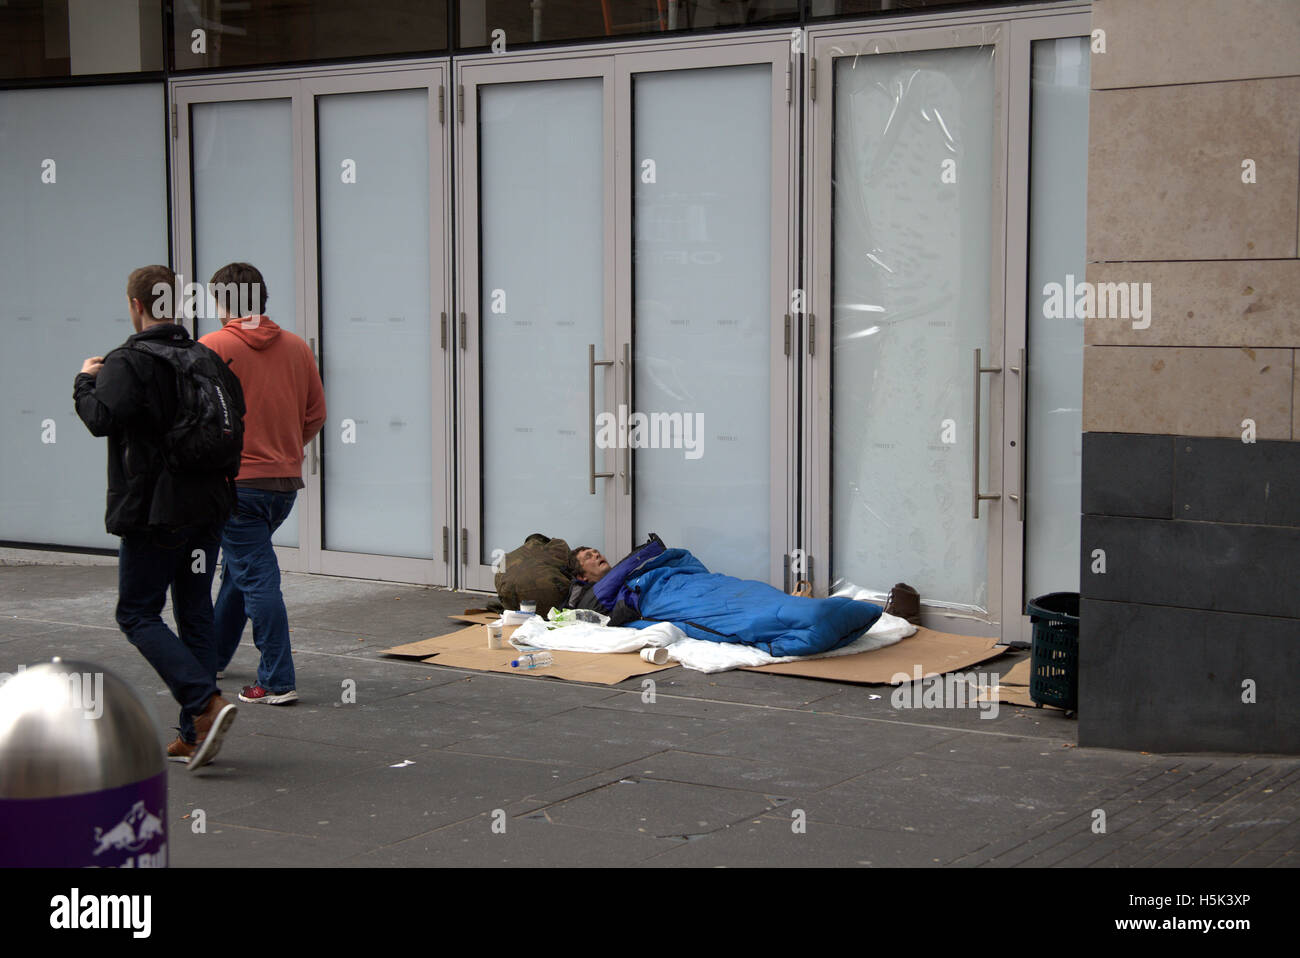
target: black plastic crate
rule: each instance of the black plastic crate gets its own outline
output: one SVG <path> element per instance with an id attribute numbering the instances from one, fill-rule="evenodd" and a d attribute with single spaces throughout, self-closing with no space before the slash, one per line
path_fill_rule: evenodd
<path id="1" fill-rule="evenodd" d="M 1054 706 L 1073 712 L 1077 710 L 1078 692 L 1078 665 L 1079 593 L 1057 592 L 1038 597 L 1027 603 L 1026 614 L 1031 617 L 1032 629 L 1030 697 L 1037 704 Z"/>

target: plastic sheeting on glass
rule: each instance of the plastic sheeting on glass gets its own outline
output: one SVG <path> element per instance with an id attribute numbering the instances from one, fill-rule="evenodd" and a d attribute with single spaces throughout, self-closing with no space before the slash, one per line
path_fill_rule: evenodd
<path id="1" fill-rule="evenodd" d="M 1044 286 L 1055 281 L 1065 287 L 1069 274 L 1082 283 L 1086 267 L 1085 232 L 1090 59 L 1087 37 L 1036 41 L 1032 48 L 1029 261 L 1029 306 L 1027 320 L 1028 411 L 1026 441 L 1027 492 L 1025 506 L 1025 600 L 1054 591 L 1078 591 L 1079 584 L 1084 319 L 1047 318 L 1044 314 Z"/>
<path id="2" fill-rule="evenodd" d="M 634 409 L 665 426 L 648 437 L 662 447 L 634 451 L 635 538 L 638 542 L 657 531 L 670 545 L 689 548 L 712 570 L 744 578 L 768 579 L 770 543 L 771 353 L 771 66 L 764 64 L 645 74 L 634 77 Z"/>
<path id="3" fill-rule="evenodd" d="M 606 543 L 604 516 L 607 481 L 598 481 L 595 495 L 589 494 L 589 444 L 594 441 L 588 399 L 588 345 L 595 344 L 597 359 L 608 359 L 604 318 L 604 179 L 603 82 L 598 77 L 487 85 L 479 89 L 480 343 L 482 529 L 480 563 L 490 563 L 496 550 L 512 551 L 533 531 L 600 548 Z M 617 367 L 605 367 L 595 375 L 598 404 L 606 376 L 617 375 Z"/>
<path id="4" fill-rule="evenodd" d="M 990 365 L 990 247 L 992 228 L 994 97 L 994 47 L 984 46 L 835 58 L 834 67 L 832 454 L 832 579 L 843 578 L 884 593 L 899 580 L 916 587 L 926 603 L 981 610 L 988 607 L 989 505 L 977 520 L 971 516 L 972 455 L 981 457 L 981 476 L 988 477 L 986 437 L 973 435 L 973 350 L 982 348 L 984 365 Z M 984 430 L 990 420 L 987 380 L 981 386 Z"/>
<path id="5" fill-rule="evenodd" d="M 106 354 L 133 334 L 126 299 L 126 282 L 132 269 L 167 262 L 165 136 L 162 85 L 146 84 L 0 92 L 0 316 L 5 366 L 0 388 L 0 539 L 81 547 L 115 547 L 118 540 L 104 531 L 106 441 L 91 436 L 76 414 L 72 397 L 73 381 L 86 357 Z"/>
<path id="6" fill-rule="evenodd" d="M 298 332 L 295 281 L 295 238 L 291 100 L 286 98 L 192 104 L 191 110 L 194 259 L 198 276 L 183 279 L 205 286 L 215 271 L 230 262 L 248 262 L 258 268 L 265 280 L 266 307 L 269 318 L 283 328 Z M 297 506 L 273 537 L 275 545 L 296 547 L 299 540 Z M 220 328 L 212 297 L 205 297 L 203 315 L 195 318 L 199 336 Z"/>
<path id="7" fill-rule="evenodd" d="M 428 94 L 422 89 L 323 96 L 317 99 L 321 339 L 321 358 L 330 424 L 322 434 L 324 549 L 431 559 L 434 551 L 432 463 L 432 393 L 429 241 Z"/>

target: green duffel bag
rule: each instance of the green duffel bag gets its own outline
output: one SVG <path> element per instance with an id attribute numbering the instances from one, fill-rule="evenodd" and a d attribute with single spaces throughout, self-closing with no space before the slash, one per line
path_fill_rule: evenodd
<path id="1" fill-rule="evenodd" d="M 535 600 L 537 613 L 545 617 L 552 608 L 564 608 L 576 570 L 571 564 L 570 548 L 565 540 L 534 533 L 525 540 L 524 544 L 506 555 L 502 571 L 495 573 L 494 582 L 500 600 L 507 609 L 518 609 L 521 601 Z"/>

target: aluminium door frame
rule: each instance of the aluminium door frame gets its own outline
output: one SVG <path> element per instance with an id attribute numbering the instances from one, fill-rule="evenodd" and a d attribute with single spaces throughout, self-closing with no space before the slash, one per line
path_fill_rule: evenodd
<path id="1" fill-rule="evenodd" d="M 456 499 L 458 536 L 454 537 L 458 588 L 495 593 L 493 564 L 476 559 L 482 555 L 482 409 L 481 286 L 479 192 L 478 91 L 481 86 L 568 79 L 599 78 L 602 83 L 602 110 L 603 170 L 613 170 L 613 60 L 609 57 L 575 56 L 549 60 L 538 58 L 475 58 L 474 62 L 457 61 L 455 74 L 457 129 L 455 154 L 456 238 L 456 313 L 455 334 L 457 411 L 456 454 L 458 477 Z M 603 185 L 603 228 L 604 232 L 602 308 L 606 349 L 614 344 L 615 254 L 610 238 L 615 235 L 614 185 L 608 175 Z M 616 500 L 610 489 L 605 499 L 605 551 L 616 545 Z M 603 378 L 602 396 L 605 408 L 612 408 L 617 378 L 611 366 Z M 600 472 L 614 473 L 614 450 L 602 450 L 596 461 Z"/>
<path id="2" fill-rule="evenodd" d="M 429 233 L 429 368 L 434 409 L 431 426 L 431 470 L 433 502 L 432 557 L 428 559 L 329 550 L 324 543 L 324 472 L 319 436 L 313 443 L 315 460 L 308 481 L 318 505 L 313 518 L 322 526 L 309 542 L 309 566 L 323 574 L 444 586 L 452 585 L 450 554 L 451 488 L 446 452 L 450 447 L 451 428 L 450 383 L 450 343 L 446 328 L 450 303 L 450 269 L 448 192 L 450 187 L 448 164 L 450 130 L 445 108 L 446 64 L 433 64 L 425 67 L 388 71 L 380 75 L 357 74 L 303 77 L 302 92 L 310 109 L 310 122 L 304 122 L 302 136 L 305 156 L 317 157 L 317 97 L 419 89 L 427 90 L 426 114 L 428 147 Z M 320 217 L 316 162 L 301 168 L 306 207 L 303 221 L 305 249 L 315 254 L 304 257 L 307 318 L 319 365 L 326 345 L 321 330 L 318 227 Z M 439 100 L 443 101 L 441 122 Z"/>
<path id="3" fill-rule="evenodd" d="M 797 278 L 797 130 L 794 97 L 788 86 L 793 74 L 789 34 L 758 41 L 683 45 L 672 50 L 632 51 L 615 55 L 617 155 L 621 160 L 616 185 L 618 193 L 618 222 L 628 227 L 617 232 L 618 264 L 628 266 L 627 281 L 618 283 L 617 329 L 620 346 L 632 343 L 634 332 L 632 212 L 636 158 L 633 152 L 632 79 L 638 74 L 733 66 L 769 64 L 772 111 L 769 315 L 770 344 L 768 370 L 770 389 L 768 419 L 769 443 L 769 544 L 768 583 L 781 585 L 785 574 L 784 558 L 794 538 L 797 449 L 797 355 L 792 343 L 788 349 L 778 348 L 784 342 L 790 297 Z M 635 533 L 633 483 L 621 482 L 620 536 L 630 549 Z"/>
<path id="4" fill-rule="evenodd" d="M 605 194 L 605 290 L 607 356 L 597 357 L 615 363 L 604 377 L 603 408 L 614 409 L 626 371 L 620 369 L 623 344 L 630 343 L 631 329 L 631 76 L 634 72 L 773 62 L 773 187 L 780 170 L 785 171 L 781 202 L 773 201 L 773 306 L 787 300 L 797 278 L 798 190 L 793 180 L 798 169 L 797 102 L 789 89 L 795 70 L 789 55 L 790 29 L 717 37 L 683 37 L 509 53 L 457 57 L 454 63 L 459 118 L 455 155 L 457 315 L 465 318 L 457 325 L 457 436 L 458 570 L 458 587 L 493 592 L 491 566 L 473 558 L 480 555 L 481 501 L 480 401 L 478 216 L 477 87 L 483 83 L 601 76 L 604 84 Z M 789 357 L 772 352 L 772 449 L 784 443 L 784 456 L 772 455 L 770 582 L 781 582 L 786 548 L 795 540 L 798 516 L 795 498 L 798 479 L 796 394 L 797 356 L 792 345 Z M 605 510 L 606 552 L 619 556 L 632 545 L 631 495 L 625 495 L 626 477 L 618 475 L 622 450 L 602 450 L 598 470 L 609 474 Z M 773 319 L 773 344 L 784 340 L 783 310 Z M 778 264 L 775 250 L 786 247 L 785 262 Z M 778 150 L 778 130 L 784 130 L 784 148 Z"/>
<path id="5" fill-rule="evenodd" d="M 314 154 L 308 164 L 305 140 L 309 134 L 315 152 L 314 89 L 344 92 L 416 88 L 410 77 L 437 74 L 448 87 L 451 59 L 442 57 L 398 62 L 358 63 L 329 67 L 245 71 L 168 79 L 168 95 L 175 109 L 170 185 L 174 212 L 171 241 L 176 271 L 191 275 L 194 267 L 190 108 L 192 104 L 261 99 L 289 99 L 291 103 L 294 185 L 296 326 L 314 348 L 319 326 L 315 221 L 306 222 L 316 211 Z M 305 464 L 308 485 L 300 498 L 298 547 L 274 546 L 282 571 L 317 573 L 452 586 L 452 566 L 436 540 L 434 560 L 326 552 L 322 549 L 320 479 L 309 447 Z M 439 219 L 430 216 L 430 308 L 451 309 L 450 174 L 448 167 L 450 122 L 436 124 L 435 98 L 449 110 L 450 96 L 430 85 L 430 203 L 441 204 Z M 453 514 L 451 465 L 447 460 L 451 447 L 449 440 L 436 441 L 440 431 L 446 436 L 453 425 L 450 356 L 430 366 L 434 377 L 433 398 L 437 403 L 441 391 L 442 417 L 434 415 L 434 458 L 442 457 L 441 473 L 433 462 L 435 522 L 439 511 L 450 528 Z M 313 108 L 310 126 L 305 115 L 309 98 Z M 442 277 L 442 291 L 432 289 L 436 277 Z"/>
<path id="6" fill-rule="evenodd" d="M 1004 354 L 1015 366 L 1023 348 L 1027 365 L 1033 361 L 1027 350 L 1029 255 L 1029 219 L 1031 156 L 1031 91 L 1032 48 L 1034 41 L 1091 35 L 1091 12 L 1086 4 L 1062 9 L 1047 15 L 1018 18 L 1010 24 L 1009 65 L 1011 80 L 1009 95 L 1008 202 L 1008 232 L 1006 266 L 1006 342 Z M 1026 460 L 1032 453 L 1024 440 L 1026 432 L 1022 427 L 1027 403 L 1026 372 L 1004 378 L 1007 437 L 1020 438 L 1017 448 L 1003 442 L 1004 470 L 1008 487 L 1022 498 L 1004 511 L 1003 628 L 1003 642 L 1028 645 L 1032 637 L 1031 621 L 1025 613 L 1025 565 L 1023 502 L 1025 494 Z"/>
<path id="7" fill-rule="evenodd" d="M 981 357 L 981 364 L 1002 369 L 994 377 L 1007 376 L 1003 353 L 1006 204 L 1006 37 L 999 21 L 986 17 L 960 20 L 929 17 L 908 23 L 871 21 L 809 30 L 805 84 L 805 230 L 807 309 L 802 315 L 804 363 L 805 508 L 803 529 L 809 552 L 815 559 L 811 576 L 817 594 L 827 594 L 831 583 L 831 360 L 833 349 L 833 305 L 831 296 L 834 130 L 834 59 L 841 57 L 992 46 L 994 50 L 993 81 L 993 190 L 989 244 L 989 355 Z M 1002 510 L 1005 497 L 982 500 L 979 521 L 989 523 L 987 558 L 988 608 L 980 614 L 923 601 L 922 616 L 925 626 L 969 634 L 1001 634 Z M 996 377 L 988 386 L 987 434 L 976 437 L 975 457 L 986 437 L 988 475 L 980 477 L 981 493 L 1001 492 L 1002 486 L 1002 389 Z M 814 325 L 818 316 L 823 317 L 820 337 Z"/>
<path id="8" fill-rule="evenodd" d="M 172 161 L 173 207 L 173 253 L 177 273 L 189 277 L 189 282 L 207 283 L 194 275 L 195 264 L 192 167 L 193 147 L 190 108 L 196 104 L 289 99 L 292 149 L 294 246 L 293 265 L 296 310 L 293 326 L 306 333 L 303 219 L 304 198 L 300 174 L 304 161 L 302 138 L 302 105 L 297 77 L 280 76 L 264 79 L 249 77 L 235 78 L 222 76 L 199 82 L 170 81 L 170 98 L 174 108 Z M 298 546 L 273 546 L 282 571 L 309 572 L 309 544 L 318 534 L 317 507 L 310 490 L 304 489 L 298 504 Z"/>

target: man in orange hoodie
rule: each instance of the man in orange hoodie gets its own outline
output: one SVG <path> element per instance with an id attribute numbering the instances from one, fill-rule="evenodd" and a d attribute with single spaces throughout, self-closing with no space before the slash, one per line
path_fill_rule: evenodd
<path id="1" fill-rule="evenodd" d="M 326 418 L 323 387 L 312 350 L 302 338 L 276 325 L 265 315 L 266 285 L 259 270 L 247 263 L 232 263 L 215 272 L 209 284 L 224 327 L 199 339 L 228 363 L 243 388 L 246 404 L 244 448 L 236 481 L 237 504 L 222 533 L 222 579 L 214 609 L 218 668 L 224 671 L 237 649 L 247 619 L 252 619 L 254 641 L 261 655 L 256 684 L 243 687 L 239 699 L 256 704 L 290 704 L 298 699 L 280 572 L 270 538 L 291 512 L 302 480 L 303 449 L 319 432 Z"/>

